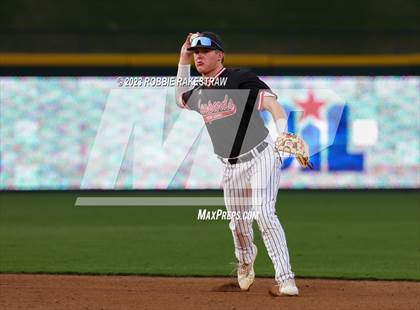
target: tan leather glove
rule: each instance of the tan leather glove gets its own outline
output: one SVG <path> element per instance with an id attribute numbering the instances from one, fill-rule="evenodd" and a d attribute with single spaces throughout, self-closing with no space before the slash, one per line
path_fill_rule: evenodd
<path id="1" fill-rule="evenodd" d="M 298 160 L 300 165 L 304 168 L 310 167 L 309 168 L 313 169 L 313 165 L 309 160 L 309 155 L 308 146 L 306 142 L 300 137 L 295 134 L 291 133 L 283 133 L 276 139 L 275 144 L 276 150 L 281 154 L 288 153 L 296 156 Z"/>

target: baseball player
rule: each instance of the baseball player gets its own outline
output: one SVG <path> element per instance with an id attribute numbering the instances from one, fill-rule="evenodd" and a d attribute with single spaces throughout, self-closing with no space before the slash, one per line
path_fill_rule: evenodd
<path id="1" fill-rule="evenodd" d="M 224 68 L 224 46 L 219 36 L 211 32 L 202 32 L 188 35 L 181 49 L 178 69 L 177 80 L 190 78 L 190 63 L 193 56 L 196 69 L 204 79 L 202 84 L 191 89 L 187 86 L 177 88 L 177 103 L 179 107 L 196 111 L 202 115 L 212 142 L 215 153 L 224 165 L 224 170 L 222 184 L 224 192 L 224 200 L 228 211 L 244 214 L 254 210 L 258 215 L 256 219 L 266 247 L 275 269 L 275 279 L 278 285 L 269 291 L 277 295 L 298 296 L 298 290 L 291 267 L 285 234 L 276 214 L 275 206 L 279 184 L 281 159 L 259 113 L 263 110 L 268 110 L 274 119 L 279 136 L 287 129 L 286 114 L 277 101 L 277 97 L 263 81 L 249 70 Z M 254 281 L 255 275 L 253 265 L 257 255 L 252 226 L 253 219 L 245 216 L 233 217 L 229 224 L 233 237 L 236 257 L 238 261 L 237 278 L 241 290 L 248 290 Z M 224 77 L 226 82 L 223 86 L 217 80 Z"/>

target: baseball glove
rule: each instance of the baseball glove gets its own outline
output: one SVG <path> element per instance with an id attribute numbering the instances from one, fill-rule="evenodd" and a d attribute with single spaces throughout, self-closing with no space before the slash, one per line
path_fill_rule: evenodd
<path id="1" fill-rule="evenodd" d="M 276 151 L 281 154 L 288 153 L 296 156 L 298 160 L 300 165 L 304 168 L 310 167 L 309 168 L 313 169 L 313 165 L 309 160 L 309 155 L 308 146 L 306 142 L 300 137 L 295 134 L 291 133 L 282 133 L 276 140 L 275 145 Z"/>

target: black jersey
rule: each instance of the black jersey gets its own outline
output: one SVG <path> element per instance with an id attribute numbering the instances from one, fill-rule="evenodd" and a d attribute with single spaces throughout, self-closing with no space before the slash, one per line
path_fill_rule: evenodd
<path id="1" fill-rule="evenodd" d="M 268 129 L 266 128 L 259 112 L 260 109 L 264 91 L 272 93 L 268 86 L 262 81 L 252 72 L 248 70 L 238 69 L 228 69 L 224 68 L 216 76 L 218 79 L 214 81 L 213 85 L 207 86 L 198 86 L 191 90 L 182 94 L 182 99 L 184 107 L 195 111 L 201 114 L 205 122 L 208 131 L 211 138 L 215 153 L 220 156 L 226 158 L 232 158 L 237 157 L 249 151 L 265 139 L 268 134 Z M 224 79 L 226 83 L 223 84 Z"/>

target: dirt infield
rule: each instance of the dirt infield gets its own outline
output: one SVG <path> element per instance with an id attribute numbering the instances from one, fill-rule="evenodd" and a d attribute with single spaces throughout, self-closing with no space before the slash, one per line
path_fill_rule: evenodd
<path id="1" fill-rule="evenodd" d="M 23 275 L 4 274 L 0 276 L 0 309 L 18 309 L 160 309 L 283 309 L 291 310 L 296 309 L 364 309 L 420 309 L 420 282 L 374 281 L 354 281 L 311 279 L 298 279 L 297 283 L 301 293 L 299 297 L 271 297 L 267 291 L 274 281 L 268 279 L 257 279 L 249 292 L 240 292 L 237 287 L 233 278 L 185 278 L 121 276 Z"/>

